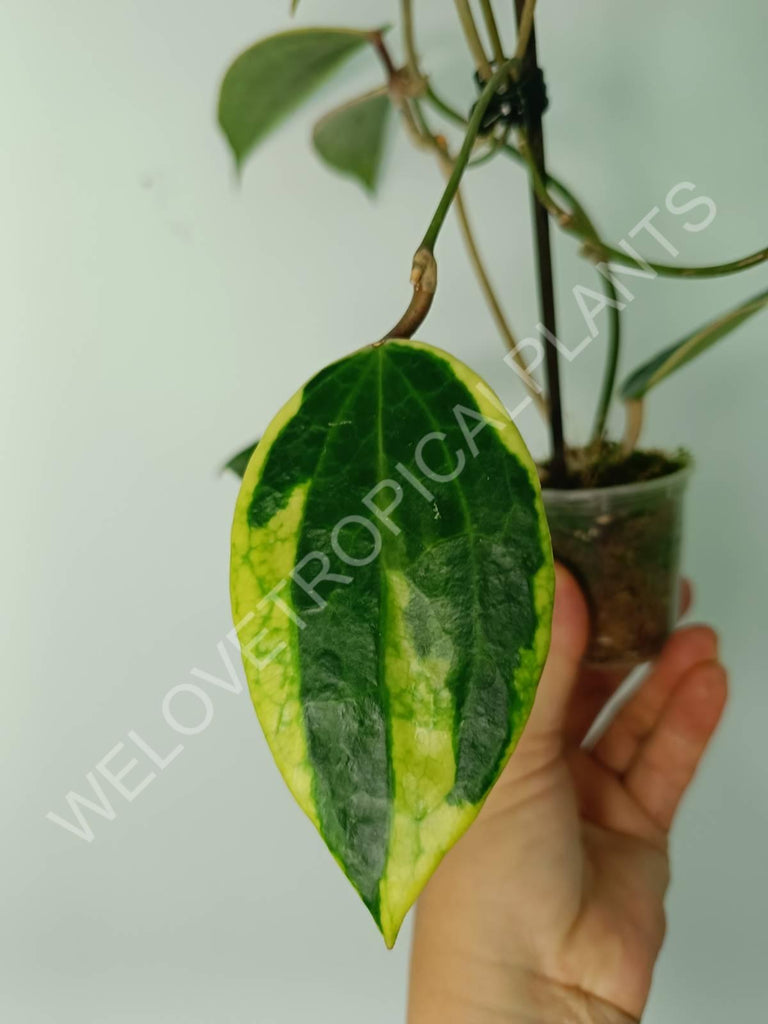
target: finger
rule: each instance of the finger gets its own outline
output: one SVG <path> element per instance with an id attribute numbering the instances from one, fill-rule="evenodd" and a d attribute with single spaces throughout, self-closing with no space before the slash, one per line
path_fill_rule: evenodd
<path id="1" fill-rule="evenodd" d="M 717 636 L 710 627 L 699 625 L 692 625 L 675 631 L 667 641 L 657 661 L 637 691 L 618 712 L 594 747 L 592 755 L 606 767 L 619 774 L 623 774 L 636 756 L 641 745 L 653 730 L 666 704 L 686 673 L 697 664 L 717 659 Z"/>
<path id="2" fill-rule="evenodd" d="M 582 669 L 578 684 L 572 692 L 567 713 L 566 731 L 569 744 L 577 747 L 581 744 L 599 715 L 629 675 L 632 670 L 606 670 L 587 666 Z M 688 579 L 683 579 L 680 586 L 679 605 L 679 616 L 683 615 L 690 609 L 692 602 L 692 585 Z"/>
<path id="3" fill-rule="evenodd" d="M 727 675 L 722 665 L 715 661 L 696 665 L 689 670 L 669 701 L 651 735 L 641 748 L 625 776 L 625 789 L 661 828 L 669 829 L 679 803 L 694 775 L 696 768 L 721 717 L 727 698 Z"/>
<path id="4" fill-rule="evenodd" d="M 589 751 L 578 747 L 569 754 L 569 765 L 575 787 L 581 815 L 584 820 L 612 832 L 641 839 L 661 850 L 666 850 L 667 838 L 665 830 L 659 827 L 638 805 L 637 801 L 627 792 L 622 779 L 607 770 L 593 758 Z"/>
<path id="5" fill-rule="evenodd" d="M 556 568 L 556 583 L 551 644 L 543 674 L 539 684 L 533 709 L 518 750 L 532 747 L 543 739 L 554 740 L 558 749 L 561 745 L 570 696 L 579 673 L 580 663 L 586 648 L 589 632 L 589 616 L 587 606 L 578 584 L 572 575 L 558 564 Z"/>

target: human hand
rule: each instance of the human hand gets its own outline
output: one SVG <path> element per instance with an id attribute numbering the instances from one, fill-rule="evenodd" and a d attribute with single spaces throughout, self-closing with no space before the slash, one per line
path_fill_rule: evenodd
<path id="1" fill-rule="evenodd" d="M 413 944 L 409 1024 L 506 1024 L 528 1022 L 623 1024 L 638 1020 L 648 997 L 652 973 L 666 931 L 663 901 L 669 879 L 668 835 L 676 810 L 725 706 L 727 678 L 717 654 L 717 637 L 707 626 L 687 626 L 673 633 L 642 685 L 619 712 L 591 751 L 579 745 L 621 678 L 583 670 L 579 665 L 588 637 L 588 611 L 575 580 L 558 565 L 552 644 L 530 720 L 514 753 L 473 826 L 445 858 L 419 900 Z"/>

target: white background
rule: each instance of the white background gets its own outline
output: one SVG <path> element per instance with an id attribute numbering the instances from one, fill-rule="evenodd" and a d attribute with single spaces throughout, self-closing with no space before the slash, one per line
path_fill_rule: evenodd
<path id="1" fill-rule="evenodd" d="M 409 929 L 389 954 L 356 897 L 282 786 L 246 697 L 211 689 L 215 719 L 131 804 L 115 796 L 116 820 L 94 819 L 95 841 L 88 845 L 45 819 L 47 811 L 66 813 L 65 797 L 132 728 L 163 752 L 176 742 L 161 715 L 162 699 L 196 667 L 217 671 L 217 643 L 229 627 L 227 592 L 228 529 L 237 483 L 215 472 L 224 457 L 259 434 L 279 405 L 320 366 L 383 333 L 405 306 L 410 259 L 442 187 L 437 168 L 399 136 L 390 149 L 386 177 L 377 203 L 318 164 L 306 146 L 312 119 L 332 103 L 379 82 L 379 68 L 362 54 L 249 163 L 240 189 L 214 118 L 217 84 L 231 56 L 263 34 L 287 25 L 288 0 L 109 0 L 5 0 L 0 7 L 0 287 L 1 571 L 3 811 L 0 1018 L 16 1024 L 262 1024 L 392 1022 L 403 1018 Z M 648 442 L 693 448 L 699 464 L 688 507 L 686 565 L 698 588 L 696 614 L 719 627 L 734 691 L 724 726 L 683 810 L 675 838 L 670 930 L 645 1021 L 705 1024 L 763 1019 L 767 986 L 768 761 L 765 662 L 765 443 L 766 319 L 758 319 L 653 395 Z M 737 257 L 766 244 L 765 6 L 762 1 L 679 0 L 675 3 L 541 0 L 540 45 L 553 103 L 547 121 L 551 166 L 578 190 L 606 234 L 619 239 L 681 180 L 693 181 L 718 204 L 718 219 L 704 234 L 688 234 L 666 213 L 657 222 L 691 263 Z M 527 200 L 523 173 L 503 160 L 477 173 L 467 189 L 474 219 L 516 330 L 525 334 L 537 323 Z M 521 395 L 478 295 L 451 221 L 440 244 L 441 292 L 421 336 L 466 358 L 511 404 Z M 641 282 L 627 317 L 625 368 L 766 284 L 765 268 L 717 282 Z M 444 91 L 466 110 L 473 94 L 450 3 L 417 4 L 424 62 Z M 396 18 L 395 3 L 382 0 L 303 0 L 299 21 L 371 26 Z M 567 371 L 567 412 L 572 438 L 583 436 L 591 421 L 602 344 L 599 340 Z M 562 336 L 574 345 L 585 333 L 569 288 L 594 281 L 572 240 L 557 240 Z M 544 440 L 529 409 L 520 424 L 537 454 Z"/>

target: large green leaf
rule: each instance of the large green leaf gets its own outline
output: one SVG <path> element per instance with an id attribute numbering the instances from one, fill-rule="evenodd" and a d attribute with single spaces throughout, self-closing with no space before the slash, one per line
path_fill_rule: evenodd
<path id="1" fill-rule="evenodd" d="M 322 371 L 286 404 L 269 426 L 247 468 L 234 515 L 231 570 L 232 607 L 253 703 L 281 773 L 392 945 L 405 914 L 446 851 L 471 823 L 517 742 L 530 711 L 548 647 L 553 593 L 552 553 L 535 467 L 514 424 L 473 371 L 446 353 L 415 342 L 394 341 L 365 348 Z"/>
<path id="2" fill-rule="evenodd" d="M 625 399 L 641 399 L 654 387 L 675 371 L 725 337 L 768 304 L 768 289 L 693 332 L 671 346 L 661 351 L 627 377 L 621 388 L 621 396 Z"/>
<path id="3" fill-rule="evenodd" d="M 354 100 L 328 113 L 316 125 L 313 134 L 314 145 L 321 157 L 331 166 L 342 173 L 357 178 L 370 193 L 375 190 L 381 166 L 388 118 L 391 108 L 391 103 L 385 90 L 378 90 Z"/>
<path id="4" fill-rule="evenodd" d="M 287 31 L 261 40 L 236 58 L 226 73 L 221 87 L 218 112 L 219 122 L 229 142 L 239 167 L 248 154 L 271 130 L 306 98 L 344 61 L 370 40 L 370 32 L 343 29 L 310 28 Z"/>

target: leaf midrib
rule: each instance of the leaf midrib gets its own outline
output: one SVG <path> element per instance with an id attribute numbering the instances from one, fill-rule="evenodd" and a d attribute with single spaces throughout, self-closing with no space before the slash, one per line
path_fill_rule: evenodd
<path id="1" fill-rule="evenodd" d="M 480 644 L 484 639 L 479 620 L 479 594 L 476 559 L 476 539 L 474 525 L 471 519 L 465 494 L 457 476 L 448 482 L 454 485 L 460 504 L 465 525 L 465 534 L 468 539 L 471 552 L 472 604 L 472 618 L 473 642 L 470 646 L 468 664 L 473 671 L 476 664 L 476 658 Z M 396 360 L 391 360 L 394 367 L 405 383 L 406 387 L 416 400 L 424 412 L 428 421 L 436 433 L 444 433 L 432 413 L 408 378 L 397 365 Z M 438 442 L 448 455 L 450 449 L 442 437 Z M 460 721 L 461 709 L 456 701 L 456 721 Z M 455 754 L 458 754 L 458 742 Z"/>

